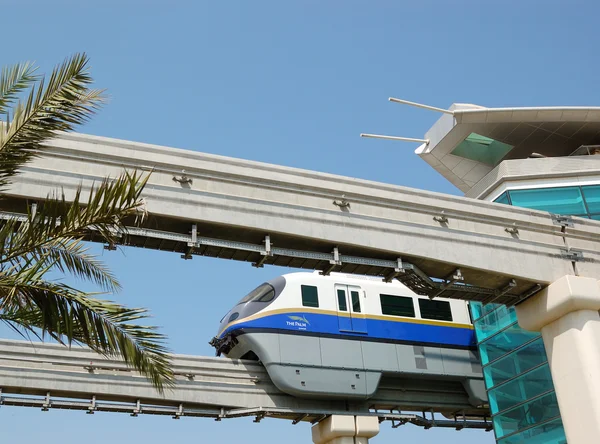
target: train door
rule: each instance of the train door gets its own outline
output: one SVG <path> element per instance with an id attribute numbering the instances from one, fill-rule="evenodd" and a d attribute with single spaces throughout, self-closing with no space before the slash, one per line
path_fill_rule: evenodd
<path id="1" fill-rule="evenodd" d="M 339 330 L 358 333 L 367 333 L 367 326 L 362 304 L 361 297 L 363 291 L 359 286 L 354 286 L 335 284 L 336 301 L 338 312 L 338 318 Z"/>

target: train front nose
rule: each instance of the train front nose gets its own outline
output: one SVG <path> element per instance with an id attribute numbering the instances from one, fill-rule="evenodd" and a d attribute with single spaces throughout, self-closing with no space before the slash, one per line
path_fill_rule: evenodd
<path id="1" fill-rule="evenodd" d="M 228 329 L 233 324 L 235 327 L 242 319 L 252 320 L 252 316 L 271 304 L 278 294 L 282 291 L 285 286 L 285 280 L 282 276 L 260 285 L 245 296 L 221 319 L 217 335 L 210 340 L 209 344 L 215 347 L 217 351 L 217 356 L 223 353 L 227 353 L 235 335 L 234 329 Z"/>
<path id="2" fill-rule="evenodd" d="M 217 336 L 219 336 L 223 331 L 228 322 L 228 320 L 231 315 L 233 311 L 234 310 L 231 310 L 224 315 L 219 324 L 217 332 Z"/>
<path id="3" fill-rule="evenodd" d="M 230 348 L 232 339 L 229 334 L 223 334 L 228 325 L 236 320 L 244 317 L 244 313 L 247 309 L 248 303 L 243 303 L 237 305 L 226 314 L 220 321 L 217 335 L 209 341 L 209 345 L 213 346 L 216 350 L 216 355 L 219 356 L 223 353 L 227 353 Z"/>
<path id="4" fill-rule="evenodd" d="M 228 323 L 228 319 L 232 314 L 233 310 L 228 311 L 221 320 L 218 327 L 217 334 L 209 341 L 209 345 L 215 348 L 215 352 L 216 356 L 220 356 L 223 349 L 224 341 L 225 338 L 221 337 L 223 331 Z"/>

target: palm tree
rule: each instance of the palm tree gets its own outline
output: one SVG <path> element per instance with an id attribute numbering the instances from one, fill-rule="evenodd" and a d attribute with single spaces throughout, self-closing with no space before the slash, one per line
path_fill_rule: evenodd
<path id="1" fill-rule="evenodd" d="M 128 172 L 112 180 L 108 178 L 87 192 L 80 187 L 68 203 L 65 195 L 58 190 L 30 209 L 25 217 L 4 217 L 0 222 L 0 320 L 23 335 L 33 334 L 41 340 L 47 335 L 63 344 L 81 343 L 106 356 L 118 356 L 149 379 L 160 392 L 173 383 L 173 376 L 163 336 L 153 327 L 139 325 L 138 321 L 148 316 L 146 310 L 137 308 L 132 309 L 96 297 L 100 293 L 88 293 L 49 278 L 49 273 L 56 272 L 73 275 L 95 283 L 105 292 L 117 292 L 121 287 L 114 274 L 88 250 L 83 241 L 93 230 L 111 244 L 116 243 L 119 233 L 126 232 L 125 221 L 141 222 L 146 214 L 141 193 L 148 179 L 137 172 Z M 57 136 L 57 132 L 72 131 L 74 127 L 87 121 L 104 102 L 103 91 L 88 88 L 92 81 L 88 71 L 88 57 L 84 54 L 77 54 L 55 67 L 48 81 L 36 74 L 36 68 L 28 62 L 3 69 L 0 75 L 0 116 L 6 115 L 5 123 L 0 122 L 0 194 L 4 192 L 21 167 L 44 151 L 44 143 Z"/>

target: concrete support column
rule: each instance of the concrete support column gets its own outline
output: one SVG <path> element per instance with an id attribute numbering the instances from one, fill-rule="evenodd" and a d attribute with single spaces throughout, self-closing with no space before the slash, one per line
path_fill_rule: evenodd
<path id="1" fill-rule="evenodd" d="M 379 432 L 379 422 L 377 417 L 363 416 L 351 416 L 333 415 L 318 423 L 312 427 L 312 439 L 315 444 L 368 444 L 370 438 L 376 436 Z"/>
<path id="2" fill-rule="evenodd" d="M 519 325 L 526 330 L 541 331 L 548 358 L 566 436 L 569 444 L 579 444 L 600 443 L 600 284 L 596 279 L 572 276 L 564 276 L 539 293 L 516 307 Z"/>

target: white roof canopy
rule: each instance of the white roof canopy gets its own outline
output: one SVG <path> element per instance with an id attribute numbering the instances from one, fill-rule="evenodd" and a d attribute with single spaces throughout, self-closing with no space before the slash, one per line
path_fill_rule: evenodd
<path id="1" fill-rule="evenodd" d="M 503 160 L 528 158 L 533 152 L 549 157 L 567 156 L 583 145 L 600 145 L 600 107 L 540 107 L 518 108 L 487 108 L 470 104 L 453 104 L 449 109 L 453 114 L 444 114 L 424 136 L 428 143 L 423 143 L 415 152 L 462 191 L 467 192 Z"/>

